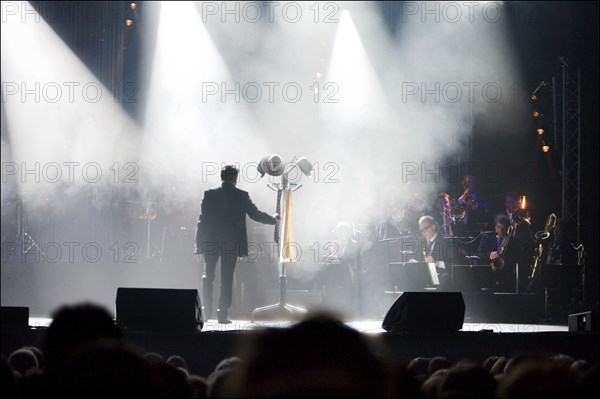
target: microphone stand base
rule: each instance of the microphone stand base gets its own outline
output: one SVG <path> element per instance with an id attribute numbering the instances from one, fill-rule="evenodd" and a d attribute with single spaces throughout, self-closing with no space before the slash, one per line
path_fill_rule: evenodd
<path id="1" fill-rule="evenodd" d="M 276 304 L 258 308 L 253 311 L 251 317 L 251 321 L 261 320 L 262 321 L 297 321 L 302 319 L 306 315 L 307 311 L 303 308 L 281 302 Z"/>

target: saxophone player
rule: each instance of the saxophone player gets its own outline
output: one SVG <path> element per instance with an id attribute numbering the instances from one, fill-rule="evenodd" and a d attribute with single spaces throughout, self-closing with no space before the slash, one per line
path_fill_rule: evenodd
<path id="1" fill-rule="evenodd" d="M 478 249 L 480 266 L 490 265 L 494 270 L 494 289 L 498 292 L 515 292 L 517 288 L 516 264 L 518 257 L 518 238 L 508 233 L 512 222 L 507 216 L 499 215 L 494 219 L 495 232 L 483 236 Z"/>

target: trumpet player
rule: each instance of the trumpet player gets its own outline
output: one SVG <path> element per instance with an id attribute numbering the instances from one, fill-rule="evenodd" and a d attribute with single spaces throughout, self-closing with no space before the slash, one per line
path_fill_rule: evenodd
<path id="1" fill-rule="evenodd" d="M 475 177 L 471 175 L 467 175 L 463 177 L 462 183 L 463 193 L 457 200 L 457 205 L 463 209 L 463 216 L 460 221 L 466 232 L 476 234 L 479 232 L 477 224 L 482 222 L 482 216 L 479 207 L 479 203 L 477 199 L 477 195 Z"/>
<path id="2" fill-rule="evenodd" d="M 462 222 L 462 220 L 465 215 L 465 209 L 461 206 L 456 204 L 456 201 L 452 201 L 449 194 L 444 192 L 439 192 L 437 198 L 437 212 L 434 214 L 434 218 L 440 227 L 439 228 L 445 237 L 458 237 L 463 236 L 465 232 L 465 226 Z"/>
<path id="3" fill-rule="evenodd" d="M 477 196 L 476 189 L 475 180 L 474 176 L 470 175 L 466 175 L 463 179 L 462 184 L 463 189 L 463 193 L 458 199 L 458 204 L 466 207 L 467 211 L 477 210 L 479 208 L 479 204 L 477 200 Z"/>
<path id="4" fill-rule="evenodd" d="M 455 235 L 453 219 L 452 218 L 452 208 L 450 194 L 443 192 L 438 193 L 436 205 L 437 211 L 434 215 L 434 218 L 438 225 L 440 230 L 445 236 L 450 237 Z"/>

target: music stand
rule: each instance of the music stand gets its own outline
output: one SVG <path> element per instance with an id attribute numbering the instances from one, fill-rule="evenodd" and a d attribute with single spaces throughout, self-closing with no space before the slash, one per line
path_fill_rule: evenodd
<path id="1" fill-rule="evenodd" d="M 476 292 L 491 291 L 494 285 L 494 273 L 492 269 L 489 265 L 479 265 L 475 266 L 469 265 L 457 265 L 453 265 L 453 289 L 462 292 Z"/>
<path id="2" fill-rule="evenodd" d="M 465 256 L 460 253 L 466 253 L 464 249 L 460 244 L 464 244 L 471 241 L 472 237 L 445 236 L 444 236 L 442 239 L 444 242 L 449 240 L 449 244 L 443 245 L 444 251 L 448 251 L 449 247 L 453 250 L 449 255 L 448 253 L 442 254 L 444 258 L 448 258 L 449 262 L 445 262 L 450 265 L 450 281 L 454 284 L 454 266 L 458 263 L 456 259 L 461 259 Z"/>
<path id="3" fill-rule="evenodd" d="M 257 308 L 252 312 L 251 321 L 258 319 L 265 320 L 295 320 L 301 318 L 307 311 L 300 307 L 292 305 L 287 303 L 287 278 L 285 268 L 286 263 L 282 253 L 283 248 L 281 244 L 282 232 L 278 225 L 276 224 L 274 238 L 278 246 L 280 273 L 280 298 L 278 303 L 262 307 Z M 295 162 L 292 159 L 291 166 L 286 165 L 282 176 L 281 183 L 274 183 L 268 186 L 272 189 L 277 191 L 277 201 L 276 208 L 281 217 L 281 221 L 285 222 L 287 215 L 284 207 L 281 207 L 281 198 L 283 193 L 295 191 L 302 186 L 290 182 L 288 178 L 289 172 L 298 166 L 305 175 L 310 175 L 310 170 L 312 170 L 312 166 L 304 157 Z M 262 173 L 260 166 L 258 171 Z M 300 164 L 304 160 L 304 165 Z M 309 167 L 305 166 L 307 162 Z"/>
<path id="4" fill-rule="evenodd" d="M 391 262 L 389 265 L 390 280 L 394 286 L 394 292 L 417 291 L 428 291 L 428 288 L 433 288 L 439 286 L 439 281 L 435 267 L 435 264 L 423 262 Z"/>

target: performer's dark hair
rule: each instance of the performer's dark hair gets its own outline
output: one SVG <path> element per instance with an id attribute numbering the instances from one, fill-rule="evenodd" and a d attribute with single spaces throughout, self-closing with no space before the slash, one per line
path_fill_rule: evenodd
<path id="1" fill-rule="evenodd" d="M 501 223 L 502 225 L 507 227 L 510 226 L 510 220 L 508 216 L 501 214 L 496 216 L 494 222 L 494 227 L 497 223 Z"/>
<path id="2" fill-rule="evenodd" d="M 426 215 L 421 217 L 420 217 L 418 221 L 419 224 L 424 222 L 428 224 L 427 228 L 433 225 L 436 227 L 436 230 L 439 229 L 439 224 L 432 216 Z"/>
<path id="3" fill-rule="evenodd" d="M 237 178 L 239 171 L 234 165 L 225 165 L 221 170 L 221 180 L 224 181 L 235 183 L 237 180 Z"/>
<path id="4" fill-rule="evenodd" d="M 439 200 L 446 197 L 450 198 L 450 195 L 448 193 L 444 192 L 439 192 L 437 196 L 438 200 Z"/>
<path id="5" fill-rule="evenodd" d="M 517 192 L 513 191 L 510 191 L 505 194 L 505 200 L 509 198 L 507 197 L 514 197 L 514 198 L 518 199 L 519 196 Z"/>

